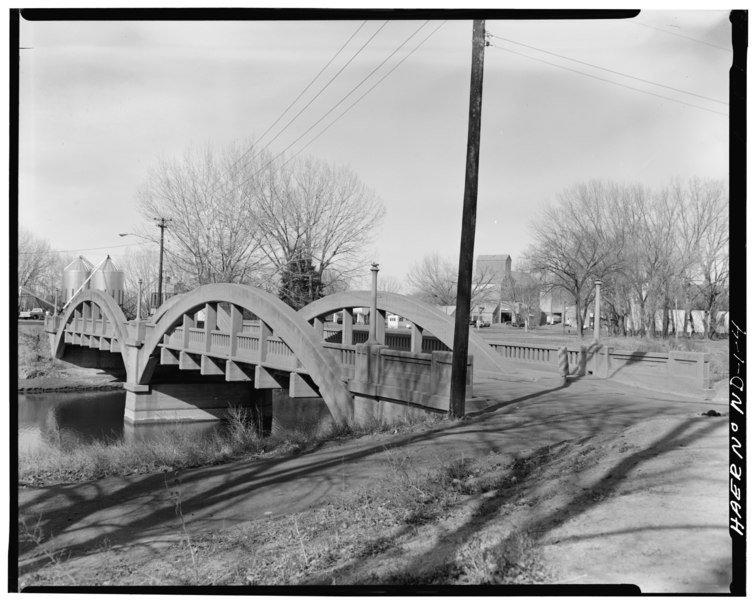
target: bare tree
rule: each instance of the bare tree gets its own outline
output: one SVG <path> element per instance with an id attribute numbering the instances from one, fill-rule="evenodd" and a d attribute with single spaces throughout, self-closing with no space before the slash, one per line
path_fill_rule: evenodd
<path id="1" fill-rule="evenodd" d="M 254 278 L 254 270 L 265 260 L 260 248 L 261 240 L 256 202 L 259 191 L 259 179 L 252 176 L 260 167 L 264 157 L 245 151 L 240 144 L 234 144 L 217 153 L 208 147 L 200 150 L 189 149 L 182 158 L 171 161 L 162 160 L 152 170 L 139 195 L 142 213 L 149 219 L 165 217 L 172 220 L 165 232 L 166 250 L 177 270 L 184 273 L 192 283 L 199 284 L 218 282 L 247 282 Z M 159 235 L 150 228 L 146 233 L 155 240 Z"/>
<path id="2" fill-rule="evenodd" d="M 700 302 L 705 313 L 704 328 L 704 335 L 712 337 L 715 333 L 715 327 L 710 326 L 716 321 L 716 313 L 728 295 L 729 279 L 729 229 L 728 202 L 722 182 L 708 182 L 692 181 L 689 186 L 689 209 L 695 220 L 700 234 L 694 249 L 694 258 L 690 272 L 692 276 L 693 284 L 697 284 L 700 296 Z"/>
<path id="3" fill-rule="evenodd" d="M 19 226 L 18 233 L 18 286 L 22 287 L 48 302 L 52 302 L 55 290 L 60 284 L 64 265 L 64 258 L 54 251 L 46 240 L 36 236 L 26 228 Z"/>
<path id="4" fill-rule="evenodd" d="M 293 162 L 271 159 L 269 152 L 236 143 L 219 152 L 209 148 L 188 151 L 180 160 L 160 162 L 152 171 L 140 194 L 141 211 L 147 218 L 172 218 L 166 233 L 166 255 L 176 270 L 186 274 L 190 283 L 232 282 L 253 283 L 274 292 L 294 261 L 306 260 L 316 272 L 323 293 L 342 287 L 363 259 L 362 254 L 385 213 L 382 203 L 352 172 L 311 159 Z M 147 237 L 156 238 L 157 232 L 149 231 Z"/>
<path id="5" fill-rule="evenodd" d="M 412 264 L 407 275 L 407 282 L 413 293 L 427 303 L 441 305 L 451 305 L 456 303 L 456 281 L 458 273 L 452 260 L 442 258 L 438 253 L 424 256 L 419 262 Z"/>
<path id="6" fill-rule="evenodd" d="M 451 259 L 442 257 L 435 253 L 426 256 L 418 262 L 412 265 L 407 275 L 407 282 L 413 294 L 428 303 L 439 305 L 456 305 L 458 270 L 458 263 Z M 484 269 L 473 274 L 471 299 L 470 306 L 482 304 L 499 298 L 499 285 L 495 281 L 495 274 Z"/>
<path id="7" fill-rule="evenodd" d="M 157 290 L 158 270 L 158 250 L 149 248 L 132 251 L 128 251 L 119 261 L 119 266 L 124 275 L 124 298 L 123 311 L 132 318 L 136 315 L 136 309 L 139 298 L 139 280 L 142 280 L 141 293 L 141 310 L 142 316 L 150 315 L 152 292 Z"/>
<path id="8" fill-rule="evenodd" d="M 394 277 L 390 276 L 382 276 L 378 278 L 378 290 L 390 293 L 394 293 L 399 294 L 403 292 L 403 286 L 400 280 Z"/>
<path id="9" fill-rule="evenodd" d="M 282 274 L 294 258 L 301 256 L 309 260 L 322 281 L 347 281 L 365 265 L 364 251 L 383 218 L 385 210 L 381 201 L 348 169 L 334 167 L 322 161 L 308 160 L 293 162 L 265 172 L 256 202 L 261 225 L 260 246 L 275 274 Z M 323 275 L 330 270 L 329 278 Z"/>
<path id="10" fill-rule="evenodd" d="M 722 183 L 692 180 L 685 187 L 678 182 L 654 194 L 638 187 L 624 206 L 624 217 L 627 233 L 624 268 L 614 283 L 617 290 L 631 290 L 630 296 L 637 304 L 640 316 L 637 333 L 656 335 L 656 320 L 659 310 L 662 315 L 661 334 L 668 336 L 670 323 L 676 329 L 676 320 L 671 322 L 669 316 L 681 299 L 685 314 L 684 323 L 688 323 L 691 309 L 695 302 L 700 302 L 707 281 L 711 281 L 713 304 L 703 307 L 708 313 L 715 312 L 715 298 L 721 298 L 728 286 L 728 221 Z"/>
<path id="11" fill-rule="evenodd" d="M 595 279 L 608 277 L 622 267 L 625 233 L 619 209 L 625 199 L 626 191 L 618 186 L 597 181 L 592 181 L 586 184 L 580 184 L 561 194 L 558 205 L 547 207 L 532 226 L 535 241 L 525 256 L 533 271 L 542 274 L 547 288 L 560 287 L 568 291 L 575 299 L 578 332 L 583 336 L 583 326 L 589 305 L 592 299 Z"/>

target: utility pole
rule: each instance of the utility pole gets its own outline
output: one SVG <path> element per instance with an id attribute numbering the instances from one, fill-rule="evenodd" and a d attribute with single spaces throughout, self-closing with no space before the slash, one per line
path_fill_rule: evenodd
<path id="1" fill-rule="evenodd" d="M 600 329 L 601 289 L 602 281 L 599 279 L 595 279 L 595 295 L 594 324 L 594 338 L 595 342 L 599 342 Z"/>
<path id="2" fill-rule="evenodd" d="M 470 308 L 476 217 L 479 159 L 485 37 L 485 20 L 473 20 L 472 58 L 466 171 L 459 264 L 451 381 L 449 415 L 453 418 L 462 418 L 465 413 L 465 396 L 466 388 Z"/>
<path id="3" fill-rule="evenodd" d="M 168 222 L 173 220 L 162 217 L 159 218 L 153 218 L 157 222 L 157 226 L 161 229 L 160 240 L 159 266 L 158 281 L 158 297 L 157 306 L 159 307 L 163 301 L 162 291 L 163 275 L 163 265 L 164 243 L 164 232 Z"/>

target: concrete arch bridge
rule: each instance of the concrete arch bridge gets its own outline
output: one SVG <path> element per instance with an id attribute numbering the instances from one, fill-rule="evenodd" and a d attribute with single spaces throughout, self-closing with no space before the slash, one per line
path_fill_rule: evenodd
<path id="1" fill-rule="evenodd" d="M 370 292 L 347 292 L 326 297 L 296 311 L 275 296 L 257 288 L 235 284 L 209 284 L 170 299 L 150 318 L 128 321 L 119 306 L 104 292 L 86 289 L 73 298 L 63 313 L 45 319 L 54 357 L 82 366 L 95 367 L 118 373 L 125 380 L 126 400 L 124 419 L 130 423 L 218 419 L 230 405 L 251 405 L 270 410 L 273 389 L 286 390 L 291 398 L 321 397 L 336 422 L 362 422 L 369 419 L 392 420 L 418 410 L 444 412 L 448 410 L 454 321 L 430 305 L 396 294 L 378 293 L 375 344 L 366 344 L 367 331 L 353 324 L 354 309 L 370 305 Z M 499 358 L 486 342 L 470 331 L 467 395 L 471 399 L 474 372 L 500 371 Z M 386 313 L 400 315 L 411 327 L 402 331 L 386 329 Z"/>

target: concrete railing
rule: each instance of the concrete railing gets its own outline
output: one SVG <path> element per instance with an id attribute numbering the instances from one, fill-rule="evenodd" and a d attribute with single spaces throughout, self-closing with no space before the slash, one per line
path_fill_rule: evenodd
<path id="1" fill-rule="evenodd" d="M 252 363 L 293 371 L 301 370 L 300 365 L 294 353 L 280 338 L 273 336 L 267 338 L 265 357 L 261 358 L 260 348 L 259 327 L 256 333 L 236 333 L 236 346 L 235 351 L 231 356 L 231 333 L 215 330 L 210 332 L 209 346 L 206 339 L 207 332 L 201 328 L 189 327 L 188 335 L 185 339 L 183 326 L 179 326 L 163 336 L 162 347 L 174 351 L 185 351 L 200 355 L 205 354 L 222 358 L 230 358 Z"/>
<path id="2" fill-rule="evenodd" d="M 342 379 L 347 380 L 352 379 L 354 376 L 356 361 L 356 347 L 348 345 L 329 343 L 323 343 L 324 346 L 335 359 L 337 363 L 341 366 Z"/>
<path id="3" fill-rule="evenodd" d="M 593 374 L 599 377 L 675 392 L 691 393 L 695 395 L 704 395 L 711 389 L 710 370 L 710 353 L 671 351 L 667 353 L 620 350 L 605 346 L 601 346 L 594 356 L 593 367 Z"/>
<path id="4" fill-rule="evenodd" d="M 648 352 L 621 350 L 602 345 L 588 347 L 582 346 L 578 349 L 567 349 L 569 374 L 577 376 L 591 375 L 598 378 L 614 379 L 628 383 L 645 384 L 653 388 L 697 394 L 703 394 L 710 389 L 710 355 L 706 353 L 673 351 L 667 352 Z M 503 359 L 525 363 L 531 368 L 538 368 L 549 371 L 558 371 L 558 346 L 521 343 L 492 342 L 491 346 Z"/>
<path id="5" fill-rule="evenodd" d="M 393 350 L 411 351 L 411 329 L 406 329 L 386 329 L 384 345 Z M 437 351 L 448 351 L 452 350 L 448 346 L 431 334 L 423 333 L 422 338 L 422 352 L 427 354 Z M 341 343 L 342 333 L 340 329 L 329 329 L 325 328 L 323 332 L 323 337 L 326 342 L 333 343 Z M 354 329 L 352 333 L 353 345 L 366 343 L 368 337 L 368 331 L 361 329 Z"/>
<path id="6" fill-rule="evenodd" d="M 550 371 L 558 371 L 558 356 L 559 350 L 558 346 L 525 343 L 491 342 L 491 347 L 505 360 L 527 363 L 529 367 Z M 570 375 L 585 375 L 587 370 L 587 348 L 583 346 L 578 349 L 567 349 L 567 354 Z"/>

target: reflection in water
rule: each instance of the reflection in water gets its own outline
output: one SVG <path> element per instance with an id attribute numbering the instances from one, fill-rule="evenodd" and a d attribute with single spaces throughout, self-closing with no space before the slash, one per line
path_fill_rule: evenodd
<path id="1" fill-rule="evenodd" d="M 103 392 L 54 393 L 18 395 L 18 416 L 19 450 L 30 450 L 46 442 L 59 442 L 63 444 L 74 441 L 91 442 L 96 440 L 103 441 L 112 441 L 121 439 L 123 435 L 123 414 L 125 402 L 125 391 L 109 391 Z"/>
<path id="2" fill-rule="evenodd" d="M 124 424 L 125 391 L 24 394 L 18 395 L 18 433 L 19 451 L 29 451 L 47 444 L 65 448 L 80 443 L 129 441 L 155 439 L 170 430 L 199 437 L 217 429 L 222 423 L 218 421 L 187 423 Z M 273 394 L 272 411 L 272 429 L 276 434 L 284 431 L 320 429 L 332 422 L 332 418 L 322 398 L 303 398 L 291 399 L 284 390 L 274 390 Z M 266 420 L 265 429 L 269 431 L 270 423 Z"/>
<path id="3" fill-rule="evenodd" d="M 334 422 L 327 406 L 322 398 L 291 398 L 284 390 L 273 390 L 273 409 L 272 430 L 273 434 L 293 430 L 318 431 Z"/>

